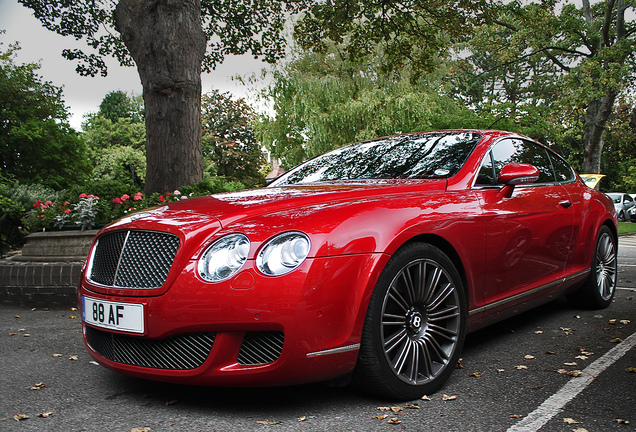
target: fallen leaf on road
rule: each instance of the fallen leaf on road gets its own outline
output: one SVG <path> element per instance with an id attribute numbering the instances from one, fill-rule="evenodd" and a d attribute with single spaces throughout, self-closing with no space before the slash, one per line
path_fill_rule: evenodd
<path id="1" fill-rule="evenodd" d="M 284 423 L 280 420 L 264 420 L 262 421 L 257 421 L 254 423 L 265 425 L 274 425 Z"/>
<path id="2" fill-rule="evenodd" d="M 408 403 L 405 407 L 405 408 L 410 409 L 420 409 L 420 405 L 417 403 Z"/>
<path id="3" fill-rule="evenodd" d="M 619 424 L 623 424 L 627 425 L 631 423 L 627 420 L 621 419 L 615 419 L 614 422 L 617 422 Z"/>
<path id="4" fill-rule="evenodd" d="M 455 400 L 457 399 L 457 395 L 450 396 L 445 394 L 442 396 L 442 400 L 445 401 L 450 401 Z"/>
<path id="5" fill-rule="evenodd" d="M 48 418 L 52 416 L 53 414 L 52 410 L 47 412 L 41 413 L 36 416 L 43 418 Z"/>
<path id="6" fill-rule="evenodd" d="M 421 397 L 421 400 L 427 401 L 431 401 L 430 397 L 429 397 L 426 395 L 425 395 Z"/>
<path id="7" fill-rule="evenodd" d="M 524 365 L 518 365 L 514 367 L 518 370 L 523 370 L 528 369 L 528 367 Z"/>
<path id="8" fill-rule="evenodd" d="M 130 429 L 129 432 L 151 432 L 151 428 L 147 427 L 137 427 Z"/>
<path id="9" fill-rule="evenodd" d="M 636 373 L 636 367 L 628 367 L 627 369 L 626 367 L 626 372 L 629 373 Z"/>
<path id="10" fill-rule="evenodd" d="M 401 423 L 401 421 L 397 418 L 392 418 L 386 423 L 391 424 L 392 424 L 396 425 Z"/>
<path id="11" fill-rule="evenodd" d="M 557 354 L 553 351 L 549 350 L 545 352 L 545 354 L 549 355 L 553 355 Z"/>
<path id="12" fill-rule="evenodd" d="M 567 362 L 562 364 L 565 364 L 563 365 L 570 366 L 577 366 L 577 363 L 575 362 Z"/>
<path id="13" fill-rule="evenodd" d="M 303 415 L 304 416 L 300 416 L 297 420 L 299 422 L 305 421 L 308 420 L 308 417 Z"/>
<path id="14" fill-rule="evenodd" d="M 615 325 L 617 321 L 616 319 L 610 319 L 609 322 L 610 325 Z"/>
<path id="15" fill-rule="evenodd" d="M 630 324 L 631 321 L 629 320 L 620 320 L 620 323 L 624 325 L 626 325 Z"/>
<path id="16" fill-rule="evenodd" d="M 525 354 L 524 359 L 528 360 L 533 359 L 534 359 L 536 358 L 532 355 L 526 355 Z"/>
<path id="17" fill-rule="evenodd" d="M 14 420 L 15 420 L 19 422 L 24 420 L 29 419 L 29 416 L 25 414 L 16 414 L 13 416 Z"/>
<path id="18" fill-rule="evenodd" d="M 575 358 L 582 360 L 586 360 L 590 357 L 584 355 L 580 355 L 575 357 Z"/>
<path id="19" fill-rule="evenodd" d="M 482 374 L 478 372 L 474 372 L 472 373 L 468 376 L 476 377 L 478 378 L 482 376 Z"/>
<path id="20" fill-rule="evenodd" d="M 581 423 L 571 418 L 563 418 L 563 422 L 567 424 L 578 424 Z"/>
<path id="21" fill-rule="evenodd" d="M 55 353 L 51 355 L 53 356 L 51 357 L 62 357 L 63 355 L 64 354 Z"/>
<path id="22" fill-rule="evenodd" d="M 393 406 L 390 408 L 393 413 L 397 413 L 400 412 L 404 410 L 404 407 L 400 406 Z"/>
<path id="23" fill-rule="evenodd" d="M 71 356 L 70 356 L 68 360 L 76 361 L 78 360 L 78 356 L 77 355 L 73 355 Z"/>
<path id="24" fill-rule="evenodd" d="M 610 341 L 612 343 L 621 343 L 622 341 L 622 339 L 620 338 L 616 338 Z"/>
<path id="25" fill-rule="evenodd" d="M 13 336 L 17 335 L 17 333 L 8 333 L 8 336 Z"/>
<path id="26" fill-rule="evenodd" d="M 384 419 L 388 418 L 388 414 L 381 414 L 377 415 L 372 417 L 372 418 L 380 420 L 384 420 Z"/>
<path id="27" fill-rule="evenodd" d="M 516 419 L 525 417 L 523 415 L 519 414 L 513 414 L 515 415 L 511 415 L 510 418 L 514 418 Z"/>
<path id="28" fill-rule="evenodd" d="M 30 390 L 39 390 L 47 386 L 46 385 L 46 384 L 42 382 L 40 382 L 36 384 L 35 385 L 28 388 Z"/>
<path id="29" fill-rule="evenodd" d="M 171 401 L 166 401 L 165 406 L 169 406 L 173 405 L 177 403 L 177 400 L 169 400 Z"/>
<path id="30" fill-rule="evenodd" d="M 543 334 L 543 331 L 539 330 L 537 331 L 535 331 L 534 334 Z"/>

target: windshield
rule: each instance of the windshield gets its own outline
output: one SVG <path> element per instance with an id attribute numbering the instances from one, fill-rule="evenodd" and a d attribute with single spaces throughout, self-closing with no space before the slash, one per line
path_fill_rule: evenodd
<path id="1" fill-rule="evenodd" d="M 392 137 L 350 145 L 315 158 L 293 169 L 273 182 L 270 186 L 279 186 L 330 181 L 366 179 L 441 178 L 449 177 L 457 173 L 482 137 L 474 133 L 445 132 Z"/>
<path id="2" fill-rule="evenodd" d="M 620 194 L 612 193 L 608 193 L 610 194 L 606 194 L 613 200 L 614 203 L 620 203 L 621 201 L 622 195 Z"/>

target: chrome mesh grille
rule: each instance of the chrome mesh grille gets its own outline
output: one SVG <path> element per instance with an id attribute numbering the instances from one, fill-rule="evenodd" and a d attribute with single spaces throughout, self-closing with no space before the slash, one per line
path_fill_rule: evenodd
<path id="1" fill-rule="evenodd" d="M 208 357 L 215 338 L 216 333 L 197 333 L 183 334 L 160 340 L 146 339 L 105 332 L 86 325 L 85 332 L 87 343 L 93 350 L 102 356 L 114 362 L 137 366 L 157 369 L 178 370 L 187 370 L 194 369 L 202 365 Z"/>
<path id="2" fill-rule="evenodd" d="M 103 235 L 98 239 L 89 274 L 89 279 L 98 284 L 120 288 L 149 289 L 161 287 L 165 281 L 179 246 L 179 238 L 172 234 L 149 231 L 116 231 Z"/>
<path id="3" fill-rule="evenodd" d="M 237 359 L 238 363 L 242 365 L 259 365 L 271 363 L 277 360 L 280 356 L 283 348 L 284 340 L 284 333 L 272 331 L 266 332 L 247 332 L 243 340 Z"/>

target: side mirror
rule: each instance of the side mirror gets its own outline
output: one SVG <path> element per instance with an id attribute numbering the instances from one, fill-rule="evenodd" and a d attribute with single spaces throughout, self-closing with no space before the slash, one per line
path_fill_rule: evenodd
<path id="1" fill-rule="evenodd" d="M 515 185 L 529 184 L 538 180 L 539 176 L 539 171 L 534 165 L 521 163 L 510 163 L 502 167 L 499 173 L 498 182 L 505 185 L 501 192 L 504 197 L 511 198 Z"/>

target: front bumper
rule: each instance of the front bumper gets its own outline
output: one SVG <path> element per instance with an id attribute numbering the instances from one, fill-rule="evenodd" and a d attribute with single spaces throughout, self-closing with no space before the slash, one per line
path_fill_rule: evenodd
<path id="1" fill-rule="evenodd" d="M 122 289 L 109 294 L 103 287 L 93 286 L 82 276 L 79 294 L 99 300 L 144 305 L 144 334 L 138 335 L 99 328 L 83 322 L 84 340 L 90 354 L 105 367 L 120 373 L 149 379 L 199 385 L 238 386 L 287 385 L 336 378 L 348 374 L 355 365 L 366 309 L 376 281 L 388 258 L 382 254 L 355 255 L 309 259 L 292 273 L 279 277 L 265 277 L 255 269 L 253 261 L 248 261 L 244 269 L 231 280 L 213 284 L 202 281 L 196 274 L 196 261 L 190 261 L 166 291 L 159 295 L 143 297 L 122 295 Z"/>

